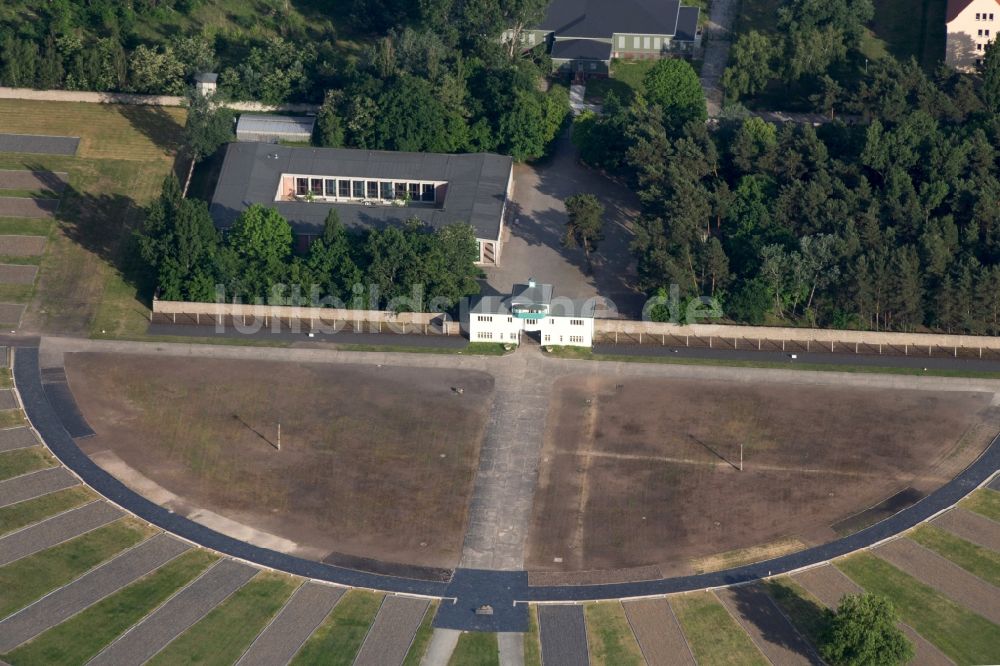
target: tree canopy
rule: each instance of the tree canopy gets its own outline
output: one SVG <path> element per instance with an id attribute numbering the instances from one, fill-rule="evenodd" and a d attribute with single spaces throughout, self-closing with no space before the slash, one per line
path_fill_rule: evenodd
<path id="1" fill-rule="evenodd" d="M 845 596 L 829 624 L 821 648 L 822 657 L 829 663 L 838 666 L 895 666 L 908 663 L 913 657 L 913 646 L 898 627 L 899 616 L 891 602 L 885 597 L 871 593 Z"/>

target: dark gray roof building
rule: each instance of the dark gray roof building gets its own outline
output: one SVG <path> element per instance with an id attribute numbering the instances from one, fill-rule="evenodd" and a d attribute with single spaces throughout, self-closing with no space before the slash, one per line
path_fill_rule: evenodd
<path id="1" fill-rule="evenodd" d="M 595 39 L 600 38 L 610 39 L 614 34 L 659 35 L 675 35 L 677 26 L 679 0 L 553 0 L 549 5 L 546 16 L 538 29 L 554 32 L 558 37 Z"/>
<path id="2" fill-rule="evenodd" d="M 232 143 L 228 146 L 210 209 L 217 228 L 229 228 L 241 212 L 254 203 L 276 208 L 299 236 L 320 235 L 329 210 L 336 209 L 347 228 L 381 228 L 418 218 L 434 229 L 457 223 L 471 224 L 480 243 L 481 263 L 498 263 L 505 210 L 512 185 L 513 158 L 487 153 L 458 155 L 282 146 L 262 143 Z"/>

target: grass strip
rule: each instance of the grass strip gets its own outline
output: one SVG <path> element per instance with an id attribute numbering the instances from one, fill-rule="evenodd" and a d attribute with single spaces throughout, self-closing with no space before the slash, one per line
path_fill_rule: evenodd
<path id="1" fill-rule="evenodd" d="M 537 610 L 537 606 L 529 606 L 529 628 L 524 638 L 524 666 L 541 666 L 541 657 L 540 634 Z"/>
<path id="2" fill-rule="evenodd" d="M 1000 652 L 1000 627 L 957 604 L 903 571 L 868 553 L 858 553 L 835 562 L 836 566 L 866 590 L 886 596 L 893 602 L 900 613 L 902 620 L 958 664 L 993 663 Z"/>
<path id="3" fill-rule="evenodd" d="M 959 503 L 962 507 L 991 519 L 1000 521 L 1000 493 L 989 488 L 982 488 L 973 493 Z"/>
<path id="4" fill-rule="evenodd" d="M 1000 553 L 994 551 L 963 539 L 937 527 L 930 525 L 924 525 L 908 535 L 913 540 L 953 562 L 965 570 L 994 585 L 1000 586 Z"/>
<path id="5" fill-rule="evenodd" d="M 0 302 L 21 304 L 29 302 L 34 289 L 34 284 L 0 284 Z"/>
<path id="6" fill-rule="evenodd" d="M 0 618 L 5 617 L 54 589 L 63 586 L 97 565 L 152 535 L 156 531 L 134 519 L 126 517 L 63 543 L 26 557 L 0 568 Z"/>
<path id="7" fill-rule="evenodd" d="M 8 389 L 13 387 L 13 383 L 11 371 L 9 367 L 0 367 L 0 388 L 4 389 Z"/>
<path id="8" fill-rule="evenodd" d="M 348 592 L 344 595 L 328 617 L 311 636 L 293 660 L 293 665 L 351 666 L 378 612 L 384 595 L 356 589 Z"/>
<path id="9" fill-rule="evenodd" d="M 10 409 L 8 410 L 0 410 L 0 429 L 8 428 L 25 425 L 26 421 L 21 409 Z"/>
<path id="10" fill-rule="evenodd" d="M 203 664 L 227 666 L 235 663 L 272 618 L 281 608 L 300 582 L 290 576 L 267 572 L 259 574 L 172 642 L 149 662 L 151 666 L 173 664 Z"/>
<path id="11" fill-rule="evenodd" d="M 497 634 L 484 632 L 464 632 L 459 638 L 457 645 L 448 663 L 449 666 L 499 666 L 499 651 Z"/>
<path id="12" fill-rule="evenodd" d="M 670 602 L 694 655 L 697 662 L 701 664 L 731 664 L 735 665 L 753 664 L 761 666 L 768 666 L 769 662 L 763 656 L 747 634 L 714 596 L 709 592 L 698 592 L 672 597 Z"/>
<path id="13" fill-rule="evenodd" d="M 81 485 L 53 492 L 33 499 L 23 501 L 0 509 L 0 535 L 6 534 L 37 522 L 41 520 L 87 503 L 96 499 L 97 495 L 87 487 Z"/>
<path id="14" fill-rule="evenodd" d="M 419 666 L 428 647 L 433 631 L 433 620 L 440 603 L 436 600 L 431 602 L 414 637 L 403 663 L 403 666 Z"/>
<path id="15" fill-rule="evenodd" d="M 5 660 L 17 665 L 84 664 L 126 630 L 131 627 L 204 571 L 218 557 L 208 552 L 198 549 L 186 552 L 161 567 L 75 615 L 4 656 Z"/>
<path id="16" fill-rule="evenodd" d="M 818 650 L 820 646 L 824 631 L 832 618 L 832 613 L 823 604 L 791 578 L 783 577 L 770 580 L 764 584 L 767 591 L 798 631 Z"/>
<path id="17" fill-rule="evenodd" d="M 645 663 L 641 650 L 632 631 L 624 610 L 619 601 L 586 604 L 584 607 L 591 664 L 595 666 L 641 666 Z"/>
<path id="18" fill-rule="evenodd" d="M 54 466 L 57 462 L 44 446 L 37 446 L 0 453 L 0 480 L 4 480 L 42 469 Z"/>
<path id="19" fill-rule="evenodd" d="M 26 218 L 0 217 L 0 235 L 5 235 L 48 236 L 51 230 L 52 224 L 52 220 L 47 218 Z"/>

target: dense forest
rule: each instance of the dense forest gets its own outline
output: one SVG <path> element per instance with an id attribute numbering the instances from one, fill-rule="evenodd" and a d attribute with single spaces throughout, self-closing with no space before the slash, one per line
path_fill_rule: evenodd
<path id="1" fill-rule="evenodd" d="M 522 159 L 539 158 L 557 133 L 568 113 L 568 92 L 561 86 L 539 89 L 539 76 L 550 67 L 541 49 L 530 58 L 516 57 L 499 39 L 504 30 L 530 25 L 542 16 L 547 0 L 376 0 L 332 0 L 328 2 L 269 0 L 232 7 L 251 14 L 236 14 L 232 24 L 210 29 L 194 20 L 212 10 L 226 14 L 230 0 L 53 0 L 41 4 L 18 0 L 0 10 L 0 84 L 19 87 L 182 94 L 197 71 L 218 71 L 220 94 L 229 99 L 277 103 L 299 101 L 322 103 L 319 139 L 325 145 L 404 150 L 457 151 L 499 151 Z M 152 30 L 150 25 L 170 25 L 174 34 L 163 35 Z"/>
<path id="2" fill-rule="evenodd" d="M 930 76 L 913 62 L 900 62 L 890 57 L 870 63 L 867 75 L 845 66 L 865 12 L 851 13 L 868 0 L 795 0 L 782 9 L 782 24 L 802 28 L 772 59 L 746 58 L 737 49 L 725 81 L 740 88 L 733 98 L 759 90 L 779 73 L 799 85 L 827 91 L 816 101 L 829 112 L 844 110 L 860 116 L 850 123 L 836 121 L 817 128 L 805 123 L 776 127 L 735 107 L 714 129 L 697 120 L 678 126 L 675 113 L 665 114 L 662 106 L 638 96 L 629 106 L 609 99 L 602 117 L 584 116 L 577 120 L 576 137 L 585 161 L 629 179 L 643 204 L 635 244 L 642 288 L 652 293 L 676 283 L 687 298 L 707 294 L 720 298 L 727 319 L 752 323 L 786 323 L 885 330 L 935 330 L 1000 334 L 1000 48 L 990 48 L 981 73 L 963 76 L 943 67 Z M 757 74 L 743 70 L 767 66 L 756 87 Z"/>
<path id="3" fill-rule="evenodd" d="M 471 226 L 453 225 L 433 231 L 416 218 L 402 227 L 351 231 L 341 224 L 335 210 L 328 215 L 323 233 L 304 254 L 295 254 L 292 228 L 276 210 L 255 205 L 243 212 L 223 238 L 214 227 L 205 201 L 182 198 L 176 177 L 166 178 L 161 196 L 149 209 L 143 227 L 136 237 L 137 250 L 162 300 L 262 302 L 273 305 L 302 305 L 402 311 L 450 311 L 462 297 L 478 293 L 477 245 Z"/>

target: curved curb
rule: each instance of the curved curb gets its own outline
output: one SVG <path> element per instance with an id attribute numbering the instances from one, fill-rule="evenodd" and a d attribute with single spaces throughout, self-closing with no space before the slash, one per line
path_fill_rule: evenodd
<path id="1" fill-rule="evenodd" d="M 420 580 L 365 572 L 307 560 L 239 541 L 175 514 L 137 494 L 90 460 L 78 447 L 63 426 L 42 388 L 37 347 L 19 347 L 14 362 L 14 380 L 29 421 L 59 460 L 99 494 L 151 524 L 198 545 L 258 565 L 299 576 L 342 585 L 399 593 L 462 600 L 460 612 L 470 607 L 471 601 L 506 605 L 530 602 L 575 602 L 646 597 L 736 585 L 812 567 L 886 541 L 948 509 L 989 480 L 1000 470 L 1000 434 L 995 438 L 980 456 L 956 477 L 921 500 L 894 515 L 852 535 L 789 555 L 721 571 L 648 581 L 567 586 L 528 586 L 527 572 L 457 569 L 451 583 Z"/>

